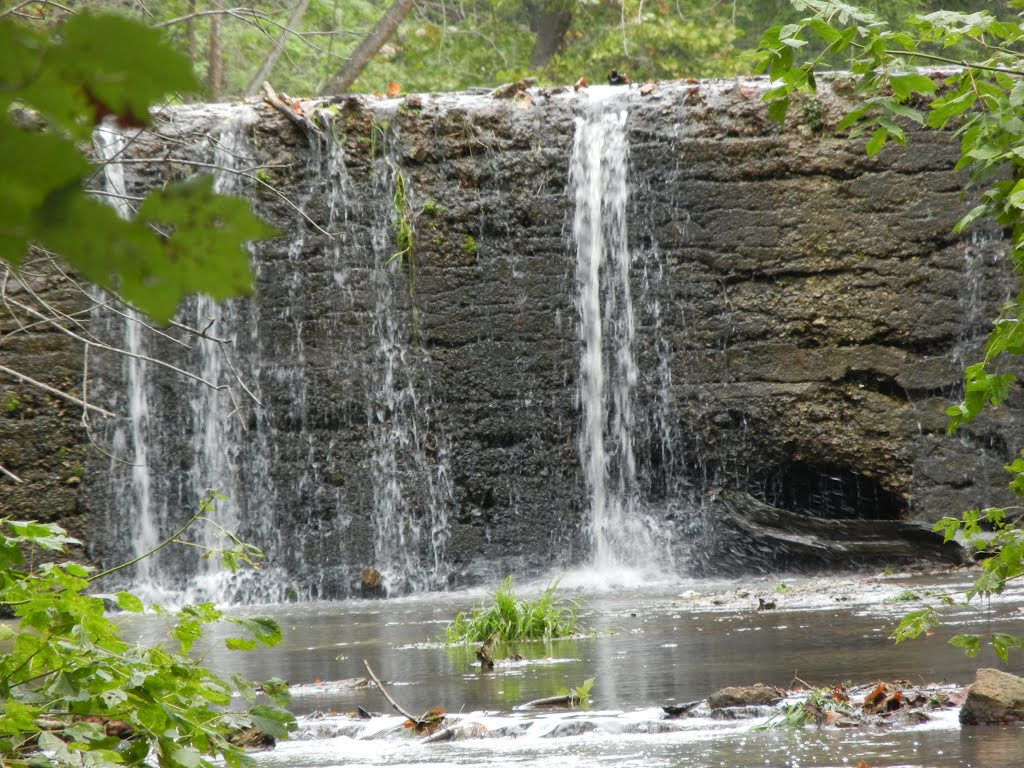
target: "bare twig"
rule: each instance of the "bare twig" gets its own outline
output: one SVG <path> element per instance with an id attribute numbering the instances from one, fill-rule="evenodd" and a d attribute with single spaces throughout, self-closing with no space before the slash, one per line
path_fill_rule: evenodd
<path id="1" fill-rule="evenodd" d="M 51 6 L 70 14 L 74 14 L 75 11 L 51 0 L 26 0 L 7 10 L 0 13 L 0 19 L 11 14 L 25 16 L 18 12 L 23 8 L 35 4 L 46 6 Z"/>
<path id="2" fill-rule="evenodd" d="M 147 198 L 116 193 L 97 189 L 87 189 L 83 190 L 91 195 L 107 197 L 119 199 L 132 202 L 142 202 Z"/>
<path id="3" fill-rule="evenodd" d="M 304 33 L 291 29 L 287 26 L 276 21 L 267 14 L 254 8 L 244 7 L 237 7 L 233 8 L 199 11 L 191 13 L 155 24 L 153 28 L 161 28 L 207 16 L 229 16 L 267 33 L 261 23 L 265 23 L 284 31 L 301 41 L 311 49 L 335 59 L 342 59 L 344 58 L 317 45 L 305 37 Z"/>
<path id="4" fill-rule="evenodd" d="M 0 365 L 0 372 L 4 373 L 22 382 L 41 389 L 49 393 L 87 409 L 108 418 L 117 418 L 117 415 L 100 407 L 89 404 L 82 400 L 60 390 L 38 381 L 24 374 L 2 365 Z"/>
<path id="5" fill-rule="evenodd" d="M 37 310 L 8 298 L 9 303 L 30 314 L 45 321 L 61 332 L 83 343 L 98 349 L 102 349 L 153 364 L 170 370 L 217 390 L 226 389 L 227 385 L 213 383 L 195 374 L 159 359 L 140 354 L 133 353 L 127 350 L 89 339 L 66 328 L 55 319 L 47 317 Z"/>
<path id="6" fill-rule="evenodd" d="M 243 390 L 257 405 L 262 406 L 262 403 L 245 383 L 235 367 L 226 348 L 222 345 L 221 350 L 225 361 L 236 381 Z"/>
<path id="7" fill-rule="evenodd" d="M 311 0 L 298 0 L 286 25 L 280 32 L 278 37 L 250 81 L 245 90 L 244 95 L 248 97 L 254 96 L 260 88 L 262 83 L 269 77 L 277 60 L 282 52 L 288 35 L 292 33 L 292 29 L 299 23 L 306 12 Z"/>
<path id="8" fill-rule="evenodd" d="M 397 712 L 405 717 L 410 721 L 417 725 L 422 724 L 420 718 L 411 714 L 402 708 L 392 697 L 388 692 L 367 661 L 364 658 L 363 663 L 370 677 L 382 694 Z"/>
<path id="9" fill-rule="evenodd" d="M 8 470 L 2 465 L 0 465 L 0 473 L 9 478 L 13 481 L 17 483 L 23 482 L 19 477 Z"/>
<path id="10" fill-rule="evenodd" d="M 295 112 L 287 101 L 267 82 L 263 82 L 262 86 L 262 90 L 264 94 L 264 101 L 271 106 L 291 122 L 305 132 L 311 129 L 317 134 L 320 132 L 306 119 Z"/>
<path id="11" fill-rule="evenodd" d="M 214 164 L 177 158 L 167 158 L 167 161 L 180 164 L 226 171 L 255 182 L 271 191 L 297 212 L 310 224 L 321 233 L 330 239 L 334 240 L 334 236 L 319 225 L 285 194 L 269 183 L 264 181 L 254 174 L 235 170 Z M 154 163 L 153 159 L 132 158 L 119 160 L 122 163 Z"/>

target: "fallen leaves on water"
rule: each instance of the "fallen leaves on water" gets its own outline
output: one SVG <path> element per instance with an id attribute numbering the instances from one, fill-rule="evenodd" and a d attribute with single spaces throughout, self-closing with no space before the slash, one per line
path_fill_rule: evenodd
<path id="1" fill-rule="evenodd" d="M 430 735 L 439 729 L 444 720 L 446 713 L 441 707 L 437 706 L 425 713 L 416 721 L 408 719 L 403 723 L 403 727 L 407 729 L 412 729 L 416 735 Z"/>

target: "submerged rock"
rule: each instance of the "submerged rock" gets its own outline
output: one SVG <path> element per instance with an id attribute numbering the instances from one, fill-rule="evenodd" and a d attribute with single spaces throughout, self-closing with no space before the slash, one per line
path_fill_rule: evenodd
<path id="1" fill-rule="evenodd" d="M 966 699 L 960 712 L 959 718 L 961 725 L 988 725 L 1024 722 L 1024 678 L 991 668 L 978 669 L 975 682 L 969 686 Z"/>
<path id="2" fill-rule="evenodd" d="M 757 684 L 750 686 L 739 686 L 722 688 L 708 697 L 707 702 L 712 710 L 728 708 L 745 707 L 764 705 L 774 705 L 784 698 L 783 693 L 777 688 L 761 684 Z"/>

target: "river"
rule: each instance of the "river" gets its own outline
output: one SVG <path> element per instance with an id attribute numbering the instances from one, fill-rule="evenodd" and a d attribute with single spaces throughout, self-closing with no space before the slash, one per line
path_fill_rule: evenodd
<path id="1" fill-rule="evenodd" d="M 595 633 L 574 640 L 520 645 L 524 661 L 499 663 L 494 673 L 480 673 L 472 647 L 444 647 L 437 639 L 455 613 L 482 602 L 485 592 L 429 594 L 379 601 L 356 600 L 247 608 L 276 617 L 285 631 L 282 645 L 246 654 L 228 653 L 215 641 L 207 649 L 206 662 L 220 671 L 241 671 L 252 678 L 283 677 L 292 685 L 292 708 L 303 724 L 297 737 L 256 758 L 265 767 L 518 765 L 548 768 L 575 766 L 851 766 L 929 768 L 956 766 L 999 768 L 1024 765 L 1024 740 L 1017 728 L 960 728 L 956 709 L 937 711 L 925 725 L 850 729 L 820 728 L 755 730 L 764 720 L 665 719 L 660 705 L 704 698 L 720 687 L 760 682 L 788 688 L 800 681 L 817 686 L 885 680 L 965 685 L 980 666 L 1002 666 L 989 651 L 972 660 L 946 642 L 957 632 L 1020 631 L 1020 589 L 1009 590 L 982 612 L 953 608 L 934 635 L 896 646 L 888 637 L 901 614 L 921 605 L 907 597 L 963 588 L 968 580 L 962 575 L 789 578 L 768 577 L 734 581 L 687 581 L 615 589 L 599 588 L 591 575 L 569 574 L 560 591 L 580 601 L 581 622 Z M 399 704 L 415 714 L 439 705 L 480 737 L 435 744 L 410 735 L 376 688 L 351 686 L 346 679 L 365 676 L 364 659 L 375 669 Z M 517 705 L 577 686 L 595 677 L 590 709 L 540 714 L 516 710 Z M 360 707 L 383 715 L 370 720 L 353 720 L 343 714 Z M 756 611 L 759 594 L 777 603 L 775 610 Z M 1024 673 L 1020 659 L 1012 657 L 1007 671 Z M 523 587 L 524 594 L 543 588 L 540 583 Z M 142 635 L 152 634 L 152 624 L 142 623 Z"/>

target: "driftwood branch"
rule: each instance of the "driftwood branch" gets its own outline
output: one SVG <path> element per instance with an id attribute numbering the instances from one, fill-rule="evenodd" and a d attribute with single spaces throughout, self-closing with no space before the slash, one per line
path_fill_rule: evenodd
<path id="1" fill-rule="evenodd" d="M 418 726 L 423 722 L 420 718 L 411 714 L 402 708 L 392 697 L 386 689 L 381 681 L 364 658 L 363 663 L 369 676 L 383 695 L 396 711 Z"/>

